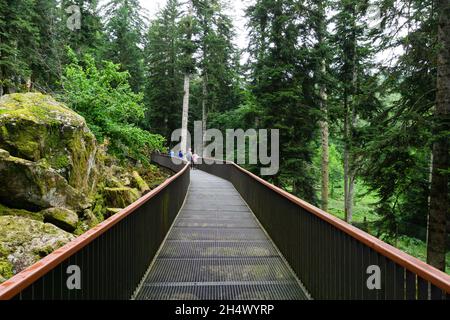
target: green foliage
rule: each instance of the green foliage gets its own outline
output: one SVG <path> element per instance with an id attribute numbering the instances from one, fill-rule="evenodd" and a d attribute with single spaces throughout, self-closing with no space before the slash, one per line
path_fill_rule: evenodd
<path id="1" fill-rule="evenodd" d="M 329 172 L 330 194 L 331 198 L 339 197 L 343 196 L 343 179 L 344 175 L 342 153 L 336 144 L 330 142 L 329 149 Z M 318 147 L 315 153 L 313 159 L 314 171 L 316 177 L 322 177 L 320 172 L 321 168 L 322 154 L 322 148 Z M 316 182 L 317 186 L 319 186 L 321 182 L 318 178 Z"/>
<path id="2" fill-rule="evenodd" d="M 36 41 L 36 27 L 33 23 L 32 20 L 35 15 L 33 8 L 34 1 L 30 0 L 17 1 L 13 0 L 0 0 L 0 91 L 0 95 L 19 89 L 24 86 L 27 79 L 31 74 L 30 66 L 28 62 L 30 53 Z"/>
<path id="3" fill-rule="evenodd" d="M 106 20 L 105 28 L 109 41 L 107 48 L 106 58 L 111 61 L 120 65 L 120 70 L 129 72 L 130 76 L 129 81 L 134 92 L 140 92 L 143 88 L 144 79 L 143 54 L 141 47 L 143 43 L 145 28 L 145 19 L 142 14 L 143 10 L 138 0 L 110 0 L 104 7 L 104 16 Z"/>
<path id="4" fill-rule="evenodd" d="M 362 176 L 373 191 L 378 193 L 380 200 L 376 209 L 383 219 L 380 226 L 387 239 L 397 238 L 399 228 L 407 222 L 427 227 L 427 219 L 430 176 L 432 133 L 432 109 L 435 103 L 436 78 L 435 51 L 435 18 L 431 13 L 430 3 L 421 2 L 420 4 L 413 1 L 411 12 L 404 17 L 417 26 L 409 31 L 407 36 L 397 39 L 407 49 L 394 66 L 385 70 L 380 76 L 383 81 L 383 91 L 387 93 L 381 106 L 373 113 L 364 130 L 365 145 L 361 153 L 364 157 Z M 387 39 L 391 35 L 385 35 L 386 45 L 394 45 Z M 392 17 L 386 16 L 388 22 Z M 396 15 L 406 14 L 401 12 Z"/>
<path id="5" fill-rule="evenodd" d="M 89 126 L 99 140 L 110 139 L 111 151 L 116 155 L 122 158 L 126 157 L 147 162 L 150 152 L 156 149 L 162 150 L 164 140 L 161 136 L 153 134 L 139 128 L 138 123 L 144 118 L 144 108 L 142 104 L 142 94 L 133 93 L 128 83 L 129 73 L 119 71 L 119 66 L 107 61 L 103 62 L 101 69 L 97 67 L 92 56 L 86 55 L 82 61 L 78 60 L 75 54 L 71 52 L 72 63 L 67 66 L 65 72 L 62 84 L 65 91 L 61 97 L 74 110 L 84 116 Z"/>
<path id="6" fill-rule="evenodd" d="M 405 252 L 425 262 L 426 262 L 427 252 L 427 246 L 425 242 L 415 238 L 404 236 L 400 236 L 396 241 L 391 244 Z M 448 251 L 446 255 L 446 270 L 447 274 L 450 274 L 450 251 Z"/>
<path id="7" fill-rule="evenodd" d="M 145 66 L 146 70 L 145 91 L 145 103 L 147 107 L 145 126 L 154 132 L 160 134 L 169 139 L 172 132 L 180 126 L 181 120 L 181 113 L 179 110 L 182 104 L 183 82 L 183 78 L 181 56 L 181 34 L 179 5 L 177 0 L 170 0 L 158 16 L 151 24 L 147 33 L 145 51 Z"/>
<path id="8" fill-rule="evenodd" d="M 307 61 L 308 47 L 296 45 L 303 39 L 307 31 L 300 21 L 305 11 L 297 7 L 295 1 L 258 1 L 247 9 L 250 31 L 250 48 L 251 58 L 253 62 L 251 66 L 251 87 L 259 108 L 263 111 L 258 127 L 280 130 L 280 170 L 278 175 L 273 178 L 273 182 L 287 189 L 292 188 L 292 192 L 310 202 L 317 203 L 312 174 L 313 139 L 317 121 L 312 100 L 312 88 L 311 69 Z"/>
<path id="9" fill-rule="evenodd" d="M 230 17 L 224 13 L 224 8 L 223 1 L 217 0 L 194 0 L 193 2 L 196 21 L 197 21 L 198 43 L 200 54 L 198 65 L 201 71 L 202 83 L 204 90 L 201 97 L 206 101 L 207 111 L 213 112 L 217 111 L 221 112 L 235 108 L 240 104 L 239 89 L 239 60 L 236 59 L 239 53 L 232 41 L 235 35 L 233 24 Z"/>

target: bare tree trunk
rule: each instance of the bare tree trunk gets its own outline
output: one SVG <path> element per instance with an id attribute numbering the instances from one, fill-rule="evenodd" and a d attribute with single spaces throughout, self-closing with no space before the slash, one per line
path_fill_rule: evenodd
<path id="1" fill-rule="evenodd" d="M 349 141 L 349 145 L 347 156 L 347 181 L 348 185 L 347 188 L 348 192 L 346 208 L 346 220 L 348 223 L 352 223 L 353 215 L 353 207 L 355 188 L 355 184 L 356 172 L 354 168 L 354 161 L 355 159 L 352 153 L 351 153 L 353 141 L 353 137 L 352 133 L 354 128 L 356 124 L 356 112 L 355 108 L 354 97 L 352 96 L 351 100 L 351 104 L 352 108 L 349 121 L 348 133 Z M 355 91 L 357 78 L 356 69 L 353 69 L 353 75 L 352 86 L 353 92 Z"/>
<path id="2" fill-rule="evenodd" d="M 322 83 L 319 90 L 320 102 L 320 109 L 323 115 L 323 120 L 319 124 L 321 131 L 322 155 L 322 162 L 321 169 L 322 179 L 321 198 L 322 208 L 324 211 L 328 211 L 329 193 L 329 137 L 328 116 L 327 99 L 328 99 L 325 86 Z M 326 67 L 325 60 L 322 60 L 321 65 L 322 80 L 326 71 Z"/>
<path id="3" fill-rule="evenodd" d="M 449 126 L 448 125 L 448 119 L 450 112 L 450 1 L 446 0 L 438 0 L 439 23 L 438 24 L 438 42 L 440 46 L 438 55 L 437 80 L 437 89 L 435 115 L 435 126 L 434 131 L 437 137 L 433 147 L 433 166 L 431 187 L 430 194 L 430 203 L 428 233 L 427 262 L 440 270 L 445 271 L 446 239 L 446 221 L 449 208 L 448 193 L 449 146 L 448 137 Z"/>
<path id="4" fill-rule="evenodd" d="M 182 117 L 181 140 L 181 150 L 184 156 L 185 154 L 186 156 L 188 142 L 187 139 L 188 124 L 189 110 L 190 86 L 190 75 L 188 71 L 184 74 L 184 91 L 183 104 Z M 188 6 L 188 16 L 190 20 L 192 16 L 193 6 L 192 1 L 189 1 Z M 191 33 L 191 30 L 187 31 Z M 190 38 L 190 35 L 187 37 Z M 188 27 L 191 28 L 191 26 Z"/>
<path id="5" fill-rule="evenodd" d="M 347 220 L 345 220 L 349 223 L 352 223 L 353 216 L 353 212 L 354 192 L 354 188 L 355 176 L 354 172 L 350 168 L 348 179 L 349 186 L 348 187 L 348 191 L 347 216 Z"/>
<path id="6" fill-rule="evenodd" d="M 353 99 L 352 95 L 353 90 L 352 88 L 352 92 L 347 95 L 346 99 L 345 108 L 344 131 L 345 146 L 344 153 L 344 205 L 345 219 L 347 223 L 352 223 L 353 211 L 354 187 L 355 173 L 352 167 L 352 137 L 352 132 L 355 122 L 355 112 Z"/>
<path id="7" fill-rule="evenodd" d="M 433 154 L 432 150 L 430 155 L 429 170 L 429 176 L 428 178 L 429 188 L 431 188 L 432 179 L 433 169 Z M 427 245 L 429 241 L 429 222 L 430 214 L 429 216 L 430 204 L 430 199 L 431 201 L 430 194 L 429 193 L 428 200 L 428 208 L 427 221 L 426 240 Z M 429 190 L 430 192 L 432 191 L 430 190 Z"/>
<path id="8" fill-rule="evenodd" d="M 185 155 L 187 151 L 187 136 L 188 124 L 189 108 L 190 86 L 190 76 L 187 72 L 184 77 L 184 95 L 183 100 L 182 121 L 181 142 L 181 150 L 183 153 L 183 155 Z"/>
<path id="9" fill-rule="evenodd" d="M 344 124 L 344 137 L 345 141 L 344 158 L 344 206 L 345 218 L 346 222 L 351 223 L 352 221 L 352 217 L 353 187 L 353 179 L 351 171 L 350 155 L 351 149 L 351 135 L 350 133 L 351 129 L 351 125 L 350 114 L 347 101 L 346 106 Z"/>
<path id="10" fill-rule="evenodd" d="M 207 121 L 207 97 L 208 93 L 207 86 L 208 76 L 207 78 L 206 70 L 205 73 L 203 77 L 202 100 L 202 144 L 203 156 L 206 156 L 205 150 L 206 148 L 206 141 Z"/>
<path id="11" fill-rule="evenodd" d="M 344 108 L 344 206 L 345 220 L 349 223 L 348 210 L 349 185 L 349 154 L 350 150 L 349 145 L 349 116 L 348 99 L 349 98 L 345 97 Z"/>
<path id="12" fill-rule="evenodd" d="M 345 186 L 346 193 L 345 200 L 345 214 L 346 222 L 352 223 L 353 213 L 354 185 L 356 173 L 354 167 L 352 151 L 353 141 L 353 129 L 356 123 L 356 108 L 355 99 L 357 84 L 357 67 L 356 63 L 357 55 L 356 48 L 357 50 L 357 43 L 355 31 L 356 27 L 356 5 L 352 3 L 348 6 L 352 14 L 352 28 L 353 32 L 351 37 L 349 40 L 348 50 L 347 54 L 350 61 L 351 67 L 349 70 L 351 77 L 351 85 L 347 93 L 347 102 L 345 110 L 345 133 L 346 145 L 344 159 L 344 171 L 346 188 Z"/>

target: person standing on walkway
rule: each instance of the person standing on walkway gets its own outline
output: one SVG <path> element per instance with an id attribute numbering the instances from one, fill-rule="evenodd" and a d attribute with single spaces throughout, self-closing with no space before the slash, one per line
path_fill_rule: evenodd
<path id="1" fill-rule="evenodd" d="M 194 154 L 192 156 L 192 169 L 195 170 L 195 166 L 197 163 L 199 158 L 198 153 L 197 155 L 194 151 Z"/>

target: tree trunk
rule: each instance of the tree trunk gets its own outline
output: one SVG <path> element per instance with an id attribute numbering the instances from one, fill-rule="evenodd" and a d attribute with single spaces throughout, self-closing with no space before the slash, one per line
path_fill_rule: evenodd
<path id="1" fill-rule="evenodd" d="M 322 163 L 321 167 L 322 179 L 321 198 L 322 208 L 324 211 L 328 211 L 329 193 L 329 133 L 328 120 L 327 95 L 325 85 L 322 83 L 319 90 L 320 102 L 320 109 L 322 113 L 323 119 L 319 124 L 321 132 L 322 154 Z M 321 65 L 321 74 L 322 72 L 321 80 L 325 74 L 326 70 L 325 60 L 322 60 Z"/>
<path id="2" fill-rule="evenodd" d="M 206 154 L 205 152 L 206 146 L 206 140 L 207 120 L 207 97 L 208 93 L 207 86 L 207 76 L 206 71 L 203 78 L 202 99 L 202 144 L 203 156 L 207 155 Z"/>
<path id="3" fill-rule="evenodd" d="M 183 153 L 183 155 L 185 155 L 187 151 L 187 137 L 188 123 L 189 109 L 190 87 L 190 76 L 187 72 L 184 77 L 184 95 L 183 100 L 182 121 L 181 142 L 181 150 Z"/>
<path id="4" fill-rule="evenodd" d="M 438 0 L 439 23 L 438 26 L 438 43 L 440 47 L 438 54 L 437 79 L 437 89 L 435 115 L 435 126 L 434 131 L 436 138 L 433 147 L 433 166 L 431 187 L 430 194 L 430 203 L 428 233 L 427 262 L 440 270 L 445 271 L 446 239 L 446 221 L 449 208 L 448 197 L 449 144 L 448 139 L 448 132 L 449 130 L 448 119 L 450 112 L 450 0 Z"/>
<path id="5" fill-rule="evenodd" d="M 347 51 L 346 54 L 349 65 L 348 72 L 350 82 L 350 86 L 346 95 L 345 118 L 345 139 L 344 172 L 345 180 L 344 182 L 346 185 L 344 189 L 346 191 L 345 202 L 345 218 L 347 223 L 352 223 L 354 191 L 354 185 L 356 173 L 354 168 L 352 152 L 353 140 L 353 129 L 356 123 L 356 110 L 355 99 L 357 83 L 357 56 L 356 52 L 357 46 L 356 31 L 356 5 L 352 2 L 349 6 L 349 13 L 350 11 L 352 16 L 351 27 L 352 33 L 348 41 Z"/>
<path id="6" fill-rule="evenodd" d="M 353 97 L 353 88 L 352 86 L 351 93 L 347 93 L 346 97 L 345 108 L 344 131 L 345 148 L 344 153 L 344 205 L 345 219 L 347 223 L 352 223 L 353 209 L 354 189 L 355 173 L 352 167 L 352 144 L 353 142 L 352 131 L 355 124 L 355 111 Z M 353 87 L 353 80 L 352 85 Z"/>
<path id="7" fill-rule="evenodd" d="M 350 114 L 348 106 L 348 102 L 347 100 L 345 109 L 344 130 L 344 138 L 345 142 L 344 153 L 344 206 L 345 218 L 346 222 L 351 223 L 352 219 L 352 208 L 351 204 L 353 200 L 352 196 L 353 190 L 351 180 L 352 182 L 352 177 L 350 167 L 350 147 L 351 143 L 350 130 Z"/>
<path id="8" fill-rule="evenodd" d="M 184 156 L 187 152 L 187 147 L 188 143 L 187 138 L 188 125 L 189 109 L 190 87 L 190 76 L 189 71 L 186 71 L 184 78 L 184 91 L 183 104 L 182 117 L 181 140 L 181 150 Z M 192 18 L 193 6 L 192 1 L 189 1 L 188 6 L 188 16 L 190 20 Z M 190 34 L 192 30 L 188 30 L 189 36 L 188 34 L 188 39 L 191 39 L 191 34 Z M 193 28 L 189 24 L 189 29 Z"/>

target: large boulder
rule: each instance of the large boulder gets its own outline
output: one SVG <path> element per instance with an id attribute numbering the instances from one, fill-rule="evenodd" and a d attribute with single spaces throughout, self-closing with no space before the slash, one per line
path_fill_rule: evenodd
<path id="1" fill-rule="evenodd" d="M 140 198 L 140 194 L 137 189 L 126 187 L 120 188 L 105 188 L 104 190 L 106 202 L 107 207 L 112 208 L 124 208 L 131 204 Z"/>
<path id="2" fill-rule="evenodd" d="M 0 156 L 0 176 L 2 179 L 0 186 L 0 202 L 14 208 L 25 209 L 32 211 L 39 211 L 43 209 L 54 207 L 65 207 L 78 211 L 88 206 L 86 197 L 76 189 L 68 184 L 67 180 L 63 177 L 55 170 L 48 166 L 45 161 L 35 162 L 11 156 L 8 157 Z"/>
<path id="3" fill-rule="evenodd" d="M 38 93 L 26 93 L 6 95 L 0 98 L 0 148 L 9 152 L 12 156 L 33 162 L 37 162 L 43 159 L 59 174 L 66 179 L 69 185 L 87 195 L 94 193 L 97 178 L 96 161 L 97 146 L 95 138 L 86 125 L 84 118 L 49 96 Z"/>
<path id="4" fill-rule="evenodd" d="M 79 220 L 78 215 L 74 212 L 65 208 L 50 208 L 40 212 L 44 218 L 44 222 L 48 222 L 66 231 L 71 232 L 75 231 L 77 227 Z"/>
<path id="5" fill-rule="evenodd" d="M 6 215 L 13 216 L 19 216 L 24 217 L 43 222 L 44 218 L 41 213 L 37 212 L 31 212 L 26 210 L 20 209 L 10 208 L 5 206 L 0 203 L 0 216 L 8 216 Z"/>
<path id="6" fill-rule="evenodd" d="M 60 247 L 71 241 L 75 238 L 72 234 L 66 232 L 51 224 L 45 223 L 24 217 L 10 216 L 0 216 L 0 281 L 9 278 L 14 273 L 18 273 Z"/>

